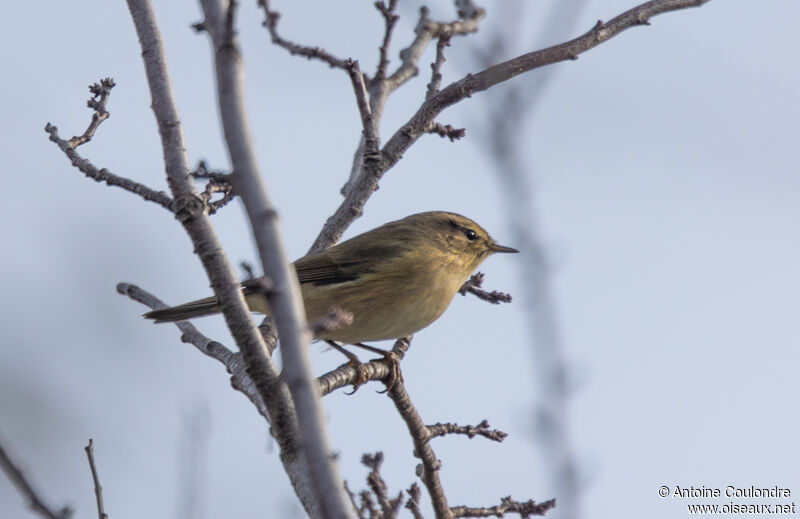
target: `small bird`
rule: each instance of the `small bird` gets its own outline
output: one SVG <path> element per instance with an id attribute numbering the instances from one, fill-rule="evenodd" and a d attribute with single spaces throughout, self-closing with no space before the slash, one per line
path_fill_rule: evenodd
<path id="1" fill-rule="evenodd" d="M 385 224 L 317 253 L 307 255 L 294 262 L 303 297 L 307 320 L 311 323 L 324 319 L 334 308 L 352 314 L 352 321 L 337 328 L 320 332 L 316 339 L 363 346 L 363 342 L 386 340 L 409 336 L 426 327 L 442 315 L 461 286 L 484 259 L 493 253 L 518 253 L 516 249 L 497 244 L 481 226 L 466 217 L 450 212 L 435 211 L 416 214 Z M 149 312 L 143 316 L 158 322 L 172 322 L 221 312 L 215 296 Z M 250 311 L 269 315 L 270 311 L 264 292 L 248 284 L 242 288 Z"/>

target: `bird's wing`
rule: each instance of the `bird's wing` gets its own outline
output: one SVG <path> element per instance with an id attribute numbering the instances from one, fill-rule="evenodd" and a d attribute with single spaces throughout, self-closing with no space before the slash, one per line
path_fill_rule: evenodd
<path id="1" fill-rule="evenodd" d="M 358 237 L 319 253 L 311 254 L 299 259 L 294 263 L 300 283 L 312 283 L 316 285 L 323 285 L 334 284 L 357 280 L 364 275 L 374 271 L 377 264 L 381 262 L 390 262 L 398 257 L 405 248 L 400 245 L 377 245 L 366 240 L 362 240 Z"/>

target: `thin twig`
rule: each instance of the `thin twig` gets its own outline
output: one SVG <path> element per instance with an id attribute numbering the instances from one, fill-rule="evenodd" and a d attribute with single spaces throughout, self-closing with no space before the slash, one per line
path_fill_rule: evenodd
<path id="1" fill-rule="evenodd" d="M 189 321 L 178 321 L 174 323 L 182 333 L 181 342 L 192 344 L 202 353 L 222 363 L 231 376 L 231 383 L 233 388 L 243 393 L 256 407 L 261 415 L 269 421 L 269 411 L 265 402 L 247 373 L 245 364 L 240 353 L 232 351 L 219 342 L 211 339 L 203 334 Z M 135 285 L 120 282 L 117 286 L 117 292 L 145 305 L 152 309 L 159 309 L 167 306 L 158 298 Z M 270 352 L 274 350 L 275 342 L 273 337 L 271 342 L 267 341 L 266 345 Z"/>
<path id="2" fill-rule="evenodd" d="M 539 516 L 543 516 L 556 505 L 556 500 L 552 499 L 544 502 L 538 503 L 532 500 L 524 502 L 518 502 L 508 496 L 501 499 L 501 504 L 493 507 L 476 507 L 456 506 L 451 509 L 453 517 L 502 517 L 507 513 L 516 513 L 522 518 L 526 518 L 533 515 Z"/>
<path id="3" fill-rule="evenodd" d="M 449 519 L 453 517 L 439 477 L 439 471 L 441 464 L 429 443 L 431 436 L 429 431 L 406 391 L 402 378 L 398 377 L 387 393 L 393 402 L 399 414 L 406 424 L 414 444 L 414 455 L 421 460 L 422 468 L 421 478 L 426 487 L 434 509 L 436 519 Z"/>
<path id="4" fill-rule="evenodd" d="M 493 291 L 489 292 L 482 289 L 481 287 L 484 280 L 484 275 L 482 272 L 478 272 L 471 276 L 459 289 L 458 293 L 465 296 L 467 293 L 471 293 L 479 298 L 492 304 L 508 303 L 512 301 L 512 295 L 497 291 Z"/>
<path id="5" fill-rule="evenodd" d="M 487 420 L 483 420 L 477 425 L 471 425 L 463 426 L 453 423 L 438 423 L 427 426 L 432 438 L 442 436 L 449 434 L 458 434 L 465 435 L 471 439 L 476 436 L 480 436 L 498 442 L 502 442 L 509 434 L 497 429 L 490 429 L 489 424 Z"/>
<path id="6" fill-rule="evenodd" d="M 369 161 L 376 162 L 380 160 L 379 149 L 379 139 L 377 133 L 377 129 L 370 105 L 366 88 L 364 77 L 360 69 L 357 61 L 349 59 L 346 62 L 346 69 L 351 80 L 360 116 L 361 116 L 364 139 L 364 150 L 363 155 L 365 161 Z"/>
<path id="7" fill-rule="evenodd" d="M 478 8 L 470 12 L 465 16 L 460 16 L 460 19 L 449 23 L 437 22 L 430 19 L 427 7 L 422 6 L 420 10 L 420 18 L 415 29 L 416 37 L 410 46 L 401 51 L 400 56 L 402 61 L 399 67 L 387 80 L 390 90 L 394 90 L 418 74 L 418 63 L 429 42 L 446 32 L 452 35 L 466 35 L 477 31 L 481 20 L 485 15 L 485 11 Z"/>
<path id="8" fill-rule="evenodd" d="M 3 445 L 0 442 L 0 466 L 6 474 L 9 479 L 27 501 L 30 509 L 46 519 L 70 519 L 73 514 L 73 510 L 66 506 L 57 511 L 55 511 L 48 506 L 30 482 L 21 468 L 11 460 L 10 456 Z"/>
<path id="9" fill-rule="evenodd" d="M 277 29 L 277 25 L 281 14 L 270 9 L 270 4 L 269 0 L 258 0 L 258 5 L 262 7 L 265 13 L 265 20 L 261 23 L 268 31 L 273 43 L 287 50 L 290 54 L 295 55 L 303 56 L 309 59 L 316 59 L 324 62 L 333 68 L 337 68 L 346 69 L 346 61 L 336 57 L 320 48 L 300 45 L 287 40 L 280 36 Z"/>
<path id="10" fill-rule="evenodd" d="M 430 84 L 428 84 L 426 98 L 430 98 L 434 94 L 439 91 L 442 79 L 442 75 L 441 70 L 443 65 L 446 60 L 444 53 L 444 49 L 450 45 L 451 34 L 445 31 L 440 34 L 437 43 L 436 57 L 435 60 L 431 65 L 432 72 Z"/>
<path id="11" fill-rule="evenodd" d="M 409 497 L 404 507 L 411 511 L 414 519 L 424 519 L 422 514 L 420 508 L 421 491 L 417 483 L 412 483 L 412 484 L 407 491 Z"/>
<path id="12" fill-rule="evenodd" d="M 110 78 L 102 79 L 100 84 L 93 84 L 89 88 L 93 96 L 86 104 L 93 110 L 92 120 L 83 135 L 73 137 L 68 140 L 63 139 L 59 136 L 57 127 L 50 123 L 46 123 L 45 130 L 50 136 L 49 140 L 57 144 L 69 159 L 73 165 L 88 177 L 98 182 L 104 182 L 110 186 L 120 187 L 139 196 L 148 201 L 154 202 L 173 212 L 173 200 L 162 191 L 157 191 L 133 180 L 113 174 L 104 168 L 98 169 L 88 160 L 83 158 L 76 151 L 77 147 L 91 140 L 100 124 L 110 116 L 106 106 L 114 81 Z"/>
<path id="13" fill-rule="evenodd" d="M 92 120 L 83 134 L 79 136 L 75 136 L 67 141 L 69 146 L 73 149 L 91 140 L 100 124 L 110 117 L 110 113 L 105 109 L 109 98 L 111 89 L 116 85 L 111 77 L 102 79 L 100 83 L 96 83 L 89 86 L 89 89 L 92 96 L 87 102 L 87 106 L 93 110 Z"/>
<path id="14" fill-rule="evenodd" d="M 376 7 L 381 13 L 385 22 L 385 29 L 383 41 L 379 51 L 379 63 L 373 81 L 382 81 L 386 78 L 386 73 L 389 62 L 388 55 L 391 38 L 393 30 L 399 17 L 395 12 L 397 4 L 397 0 L 389 0 L 388 6 L 384 0 L 379 0 L 374 3 Z"/>
<path id="15" fill-rule="evenodd" d="M 464 137 L 466 132 L 465 128 L 455 128 L 449 124 L 445 125 L 431 121 L 426 129 L 426 132 L 439 135 L 440 137 L 447 138 L 452 142 L 460 139 Z"/>
<path id="16" fill-rule="evenodd" d="M 108 517 L 104 510 L 102 491 L 102 487 L 100 483 L 95 463 L 93 445 L 93 439 L 90 438 L 88 444 L 85 448 L 87 455 L 94 485 L 97 507 L 99 519 L 107 519 Z"/>
<path id="17" fill-rule="evenodd" d="M 361 463 L 371 470 L 367 476 L 367 482 L 371 491 L 376 498 L 378 503 L 381 507 L 382 517 L 388 518 L 392 516 L 391 512 L 393 507 L 388 497 L 388 489 L 385 481 L 380 474 L 380 468 L 383 462 L 384 456 L 382 452 L 377 452 L 373 455 L 365 454 L 362 456 Z"/>

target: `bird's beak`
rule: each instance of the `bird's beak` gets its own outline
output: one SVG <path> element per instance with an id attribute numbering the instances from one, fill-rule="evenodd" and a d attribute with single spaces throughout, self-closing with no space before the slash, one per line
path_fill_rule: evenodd
<path id="1" fill-rule="evenodd" d="M 489 246 L 489 250 L 492 252 L 509 253 L 518 253 L 518 250 L 510 247 L 500 245 L 496 243 L 492 242 Z"/>

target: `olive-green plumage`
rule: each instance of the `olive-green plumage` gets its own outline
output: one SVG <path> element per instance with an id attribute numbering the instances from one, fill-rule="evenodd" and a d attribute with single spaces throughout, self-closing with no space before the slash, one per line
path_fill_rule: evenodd
<path id="1" fill-rule="evenodd" d="M 307 319 L 311 322 L 324 318 L 334 307 L 352 313 L 352 323 L 321 335 L 317 338 L 353 344 L 408 336 L 428 326 L 444 312 L 463 283 L 487 256 L 495 252 L 519 252 L 514 249 L 498 245 L 483 228 L 468 218 L 454 213 L 436 211 L 412 215 L 366 232 L 323 251 L 305 256 L 294 262 L 302 292 Z M 212 297 L 173 307 L 148 312 L 144 316 L 157 322 L 176 321 L 221 312 L 216 299 Z M 245 299 L 253 312 L 269 314 L 268 304 L 262 293 L 244 288 Z"/>

